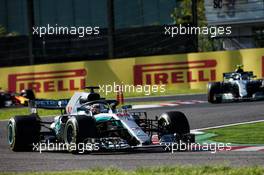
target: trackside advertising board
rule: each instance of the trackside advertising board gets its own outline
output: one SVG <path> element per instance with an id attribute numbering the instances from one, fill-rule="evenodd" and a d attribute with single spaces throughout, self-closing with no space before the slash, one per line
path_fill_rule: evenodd
<path id="1" fill-rule="evenodd" d="M 167 89 L 168 88 L 176 91 L 183 88 L 188 89 L 206 89 L 207 82 L 214 81 L 222 81 L 222 73 L 233 71 L 238 64 L 244 64 L 244 71 L 253 71 L 258 78 L 264 77 L 264 49 L 249 49 L 234 51 L 227 51 L 170 55 L 142 57 L 119 59 L 100 61 L 89 61 L 66 63 L 38 65 L 32 66 L 23 66 L 7 68 L 0 68 L 1 77 L 0 82 L 0 87 L 4 90 L 20 92 L 20 90 L 29 88 L 34 90 L 38 98 L 53 98 L 70 97 L 73 92 L 81 90 L 84 86 L 91 85 L 106 85 L 116 83 L 121 83 L 131 85 L 160 85 L 165 84 Z"/>

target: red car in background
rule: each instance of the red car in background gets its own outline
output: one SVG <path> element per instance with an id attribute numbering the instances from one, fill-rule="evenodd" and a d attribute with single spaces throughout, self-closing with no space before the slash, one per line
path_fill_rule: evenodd
<path id="1" fill-rule="evenodd" d="M 23 90 L 19 93 L 14 92 L 10 92 L 4 91 L 0 89 L 0 108 L 5 107 L 9 107 L 13 106 L 22 105 L 27 106 L 29 101 L 29 100 L 33 100 L 35 99 L 35 95 L 34 92 L 30 89 Z"/>

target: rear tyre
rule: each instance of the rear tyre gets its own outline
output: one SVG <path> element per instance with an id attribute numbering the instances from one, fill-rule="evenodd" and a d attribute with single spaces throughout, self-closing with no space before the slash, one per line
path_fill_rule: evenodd
<path id="1" fill-rule="evenodd" d="M 208 85 L 208 92 L 207 94 L 208 98 L 208 102 L 213 103 L 221 103 L 222 101 L 222 100 L 221 96 L 217 96 L 220 94 L 221 88 L 221 83 L 219 82 L 210 82 Z"/>
<path id="2" fill-rule="evenodd" d="M 29 99 L 30 100 L 34 100 L 35 99 L 35 95 L 33 91 L 31 89 L 27 89 L 26 92 L 26 93 L 25 97 Z"/>
<path id="3" fill-rule="evenodd" d="M 5 106 L 5 101 L 4 94 L 0 93 L 0 108 Z"/>
<path id="4" fill-rule="evenodd" d="M 65 126 L 64 135 L 64 140 L 65 142 L 68 146 L 68 151 L 75 154 L 86 151 L 87 152 L 92 151 L 90 150 L 84 150 L 84 144 L 90 144 L 89 141 L 89 139 L 94 138 L 96 138 L 97 134 L 96 126 L 96 122 L 94 118 L 93 117 L 85 116 L 72 116 L 67 122 Z"/>
<path id="5" fill-rule="evenodd" d="M 16 116 L 11 118 L 8 123 L 7 128 L 7 133 L 8 143 L 11 150 L 16 151 L 32 151 L 33 145 L 33 144 L 37 144 L 40 140 L 40 121 L 38 116 L 36 115 L 30 115 L 28 116 Z"/>

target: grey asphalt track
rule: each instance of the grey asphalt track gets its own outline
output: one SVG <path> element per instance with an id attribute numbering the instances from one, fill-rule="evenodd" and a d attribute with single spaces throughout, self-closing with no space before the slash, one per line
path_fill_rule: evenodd
<path id="1" fill-rule="evenodd" d="M 42 153 L 34 152 L 13 152 L 8 149 L 6 135 L 6 121 L 1 121 L 0 126 L 0 171 L 13 171 L 17 172 L 26 171 L 46 171 L 69 170 L 75 170 L 86 169 L 96 167 L 119 167 L 123 169 L 132 169 L 144 166 L 171 165 L 223 165 L 240 166 L 257 165 L 264 166 L 264 152 L 218 152 L 214 154 L 207 152 L 188 152 L 166 153 L 162 152 L 158 149 L 147 150 L 132 152 L 118 152 L 96 153 L 81 155 L 73 155 L 69 153 L 61 152 L 46 152 Z M 200 128 L 255 120 L 264 119 L 264 102 L 241 102 L 242 103 L 210 104 L 206 103 L 202 104 L 187 105 L 183 105 L 175 107 L 167 107 L 151 109 L 147 110 L 149 116 L 153 118 L 158 115 L 166 111 L 183 111 L 187 116 L 190 123 L 191 129 L 196 129 Z M 170 97 L 170 100 L 196 100 L 206 100 L 206 95 L 199 95 L 189 96 L 184 96 Z"/>
<path id="2" fill-rule="evenodd" d="M 165 96 L 146 96 L 142 98 L 142 97 L 137 98 L 137 97 L 130 98 L 126 98 L 125 101 L 128 102 L 141 102 L 158 101 L 165 101 L 182 100 L 206 100 L 206 94 L 192 94 L 188 95 L 179 95 L 175 96 L 171 95 Z"/>

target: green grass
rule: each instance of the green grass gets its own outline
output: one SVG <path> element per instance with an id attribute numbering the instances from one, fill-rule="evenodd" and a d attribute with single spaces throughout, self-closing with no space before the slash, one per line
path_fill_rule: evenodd
<path id="1" fill-rule="evenodd" d="M 24 175 L 180 175 L 184 174 L 189 175 L 250 175 L 263 175 L 264 171 L 263 167 L 242 167 L 238 168 L 225 166 L 204 166 L 200 167 L 182 166 L 173 167 L 165 166 L 161 166 L 163 167 L 147 168 L 139 168 L 135 170 L 131 171 L 122 170 L 114 168 L 109 168 L 105 169 L 101 168 L 97 168 L 89 170 L 77 171 L 73 171 L 51 172 L 38 172 L 16 173 L 9 173 L 1 172 L 0 175 L 13 175 L 17 174 Z"/>
<path id="2" fill-rule="evenodd" d="M 0 109 L 0 120 L 3 120 L 8 119 L 13 116 L 20 115 L 27 115 L 30 113 L 28 108 L 4 108 Z M 199 89 L 195 89 L 189 90 L 191 89 L 186 89 L 176 90 L 178 91 L 168 89 L 167 88 L 166 93 L 157 93 L 149 95 L 150 96 L 161 96 L 168 95 L 187 94 L 193 94 L 204 93 L 204 90 Z M 40 109 L 38 110 L 39 116 L 44 116 L 60 114 L 60 111 L 56 110 L 48 110 Z M 133 105 L 138 104 L 136 105 L 151 104 L 157 104 L 165 102 L 165 101 L 150 101 L 148 102 L 125 102 L 126 105 L 130 104 Z M 148 96 L 143 94 L 145 93 L 128 93 L 130 94 L 125 93 L 124 96 L 124 98 L 131 97 L 145 97 Z M 115 93 L 111 93 L 106 96 L 105 94 L 101 94 L 101 96 L 106 98 L 107 99 L 116 99 L 116 95 Z M 65 98 L 69 98 L 65 96 L 66 97 L 61 97 L 61 99 Z M 168 101 L 167 101 L 166 102 L 170 102 Z"/>
<path id="3" fill-rule="evenodd" d="M 227 127 L 216 129 L 206 130 L 206 132 L 218 134 L 216 135 L 218 136 L 212 137 L 213 142 L 214 141 L 227 143 L 242 144 L 264 144 L 264 122 L 260 122 L 258 123 L 246 124 L 242 124 L 240 125 Z"/>
<path id="4" fill-rule="evenodd" d="M 12 117 L 13 116 L 22 115 L 26 115 L 30 114 L 29 108 L 2 108 L 4 109 L 0 109 L 1 110 L 0 115 L 0 120 L 8 119 Z M 38 109 L 38 114 L 41 116 L 46 116 L 60 114 L 60 111 L 58 110 L 50 110 L 42 109 Z"/>
<path id="5" fill-rule="evenodd" d="M 11 118 L 12 116 L 21 115 L 28 115 L 30 113 L 29 108 L 4 108 L 0 109 L 0 120 L 3 120 Z M 38 109 L 38 113 L 40 117 L 44 116 L 57 115 L 61 113 L 60 110 L 52 110 L 42 109 Z M 153 104 L 158 104 L 166 102 L 171 102 L 169 101 L 149 101 L 145 102 L 125 102 L 124 106 L 125 105 L 136 105 Z"/>
<path id="6" fill-rule="evenodd" d="M 3 120 L 11 118 L 13 116 L 22 115 L 26 115 L 30 114 L 29 108 L 28 108 L 22 107 L 24 108 L 4 108 L 0 109 L 0 120 Z M 40 117 L 44 116 L 57 115 L 61 113 L 60 110 L 52 110 L 42 109 L 38 109 L 38 113 Z M 133 105 L 138 104 L 136 105 L 151 104 L 157 104 L 165 102 L 163 101 L 151 101 L 149 102 L 129 102 L 124 104 L 127 105 Z"/>

